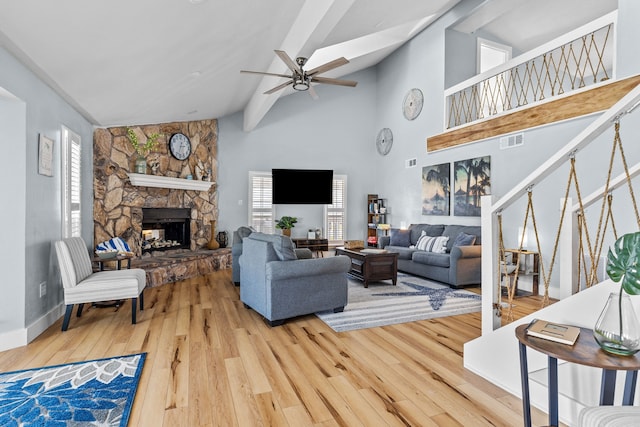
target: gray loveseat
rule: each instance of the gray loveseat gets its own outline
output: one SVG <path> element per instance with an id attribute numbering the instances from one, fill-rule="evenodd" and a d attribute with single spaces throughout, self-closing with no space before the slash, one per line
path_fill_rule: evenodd
<path id="1" fill-rule="evenodd" d="M 391 229 L 391 236 L 382 236 L 379 240 L 378 246 L 393 252 L 399 253 L 398 264 L 398 270 L 448 284 L 453 287 L 481 284 L 481 230 L 480 226 L 413 224 L 406 230 Z M 436 253 L 423 250 L 419 250 L 415 247 L 423 231 L 428 236 L 445 236 L 449 238 L 446 244 L 446 253 Z M 473 240 L 470 236 L 476 236 Z M 474 242 L 469 244 L 470 239 Z"/>
<path id="2" fill-rule="evenodd" d="M 282 235 L 272 235 L 255 232 L 243 239 L 243 250 L 239 260 L 240 268 L 240 299 L 247 306 L 259 313 L 273 326 L 281 324 L 285 319 L 327 310 L 342 311 L 347 303 L 347 273 L 350 269 L 351 263 L 347 256 L 339 256 L 324 258 L 298 259 L 290 238 Z"/>

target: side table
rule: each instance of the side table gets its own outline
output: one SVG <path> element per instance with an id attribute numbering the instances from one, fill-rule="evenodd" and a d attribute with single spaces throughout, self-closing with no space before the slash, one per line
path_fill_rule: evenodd
<path id="1" fill-rule="evenodd" d="M 637 378 L 637 374 L 640 367 L 640 359 L 638 355 L 621 357 L 608 354 L 601 349 L 593 337 L 593 330 L 586 328 L 580 328 L 580 334 L 575 344 L 571 346 L 532 336 L 528 336 L 526 332 L 528 325 L 524 324 L 516 328 L 515 333 L 519 343 L 520 364 L 522 388 L 522 396 L 524 423 L 525 427 L 531 427 L 531 421 L 527 352 L 527 347 L 548 355 L 549 409 L 549 425 L 558 426 L 558 359 L 573 363 L 602 369 L 602 374 L 600 396 L 600 405 L 613 405 L 616 375 L 617 371 L 626 371 L 626 377 L 622 405 L 633 405 Z"/>

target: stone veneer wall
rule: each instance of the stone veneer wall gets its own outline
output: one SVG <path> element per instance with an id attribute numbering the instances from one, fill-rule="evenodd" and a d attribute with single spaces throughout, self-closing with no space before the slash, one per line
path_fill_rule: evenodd
<path id="1" fill-rule="evenodd" d="M 179 208 L 191 208 L 191 251 L 205 247 L 211 235 L 211 221 L 218 217 L 216 184 L 212 185 L 208 192 L 198 191 L 132 186 L 126 173 L 134 171 L 134 163 L 137 156 L 126 134 L 127 127 L 99 128 L 94 133 L 94 245 L 114 237 L 121 237 L 126 241 L 137 256 L 141 256 L 142 208 L 164 207 Z M 215 182 L 217 175 L 217 139 L 218 133 L 217 120 L 208 120 L 188 122 L 177 122 L 153 125 L 130 126 L 137 134 L 141 144 L 147 141 L 147 136 L 157 132 L 162 134 L 156 147 L 147 155 L 148 163 L 155 158 L 160 164 L 157 174 L 163 176 L 184 178 L 189 174 L 195 175 L 195 167 L 199 160 L 205 165 L 205 169 L 211 168 L 211 180 Z M 189 137 L 192 147 L 191 155 L 184 161 L 177 160 L 168 152 L 168 140 L 174 133 L 183 133 Z M 148 166 L 147 173 L 152 173 Z"/>

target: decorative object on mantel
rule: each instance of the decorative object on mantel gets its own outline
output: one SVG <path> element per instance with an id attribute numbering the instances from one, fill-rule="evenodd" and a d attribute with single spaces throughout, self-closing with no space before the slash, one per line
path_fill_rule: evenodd
<path id="1" fill-rule="evenodd" d="M 128 173 L 129 179 L 133 186 L 138 186 L 177 189 L 199 191 L 208 191 L 215 182 L 207 181 L 190 180 L 183 178 L 179 178 L 160 176 L 132 173 Z"/>
<path id="2" fill-rule="evenodd" d="M 217 241 L 215 237 L 216 235 L 215 230 L 216 224 L 216 220 L 211 220 L 210 222 L 211 226 L 211 230 L 210 239 L 207 245 L 208 249 L 212 250 L 219 249 L 220 245 L 218 241 Z"/>
<path id="3" fill-rule="evenodd" d="M 276 228 L 277 228 L 282 230 L 282 234 L 290 237 L 291 235 L 291 228 L 293 228 L 295 223 L 297 223 L 297 218 L 295 217 L 287 216 L 283 216 L 278 220 L 276 222 Z"/>
<path id="4" fill-rule="evenodd" d="M 609 248 L 607 259 L 607 273 L 614 282 L 621 282 L 620 292 L 610 294 L 606 304 L 594 328 L 594 338 L 603 350 L 610 353 L 623 356 L 635 354 L 640 348 L 640 325 L 631 303 L 629 295 L 640 295 L 640 231 L 624 235 L 616 241 L 612 248 Z"/>
<path id="5" fill-rule="evenodd" d="M 228 235 L 226 231 L 221 231 L 217 233 L 216 238 L 216 239 L 220 245 L 221 248 L 226 248 L 228 244 Z"/>
<path id="6" fill-rule="evenodd" d="M 131 128 L 127 128 L 127 136 L 137 154 L 137 157 L 135 161 L 135 172 L 141 174 L 146 174 L 147 163 L 146 159 L 146 155 L 158 144 L 158 139 L 163 135 L 159 133 L 154 133 L 148 136 L 146 141 L 142 146 L 135 131 Z"/>

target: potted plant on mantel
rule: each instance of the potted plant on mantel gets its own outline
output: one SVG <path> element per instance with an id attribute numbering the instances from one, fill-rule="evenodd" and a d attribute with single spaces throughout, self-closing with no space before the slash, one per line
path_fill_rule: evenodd
<path id="1" fill-rule="evenodd" d="M 291 228 L 293 228 L 295 223 L 297 223 L 297 218 L 295 217 L 287 216 L 283 216 L 278 220 L 276 220 L 276 228 L 277 228 L 282 230 L 282 234 L 290 237 L 291 233 Z"/>
<path id="2" fill-rule="evenodd" d="M 148 136 L 146 142 L 141 145 L 139 141 L 138 136 L 132 128 L 127 128 L 127 136 L 138 156 L 135 161 L 135 173 L 142 174 L 146 174 L 147 165 L 146 156 L 157 144 L 159 138 L 164 134 L 154 133 Z"/>
<path id="3" fill-rule="evenodd" d="M 619 293 L 611 293 L 605 306 L 594 328 L 594 337 L 602 349 L 610 353 L 618 355 L 632 355 L 640 350 L 640 326 L 632 305 L 629 295 L 640 295 L 640 231 L 624 235 L 616 241 L 613 247 L 609 249 L 607 259 L 607 273 L 612 280 L 621 284 Z"/>

